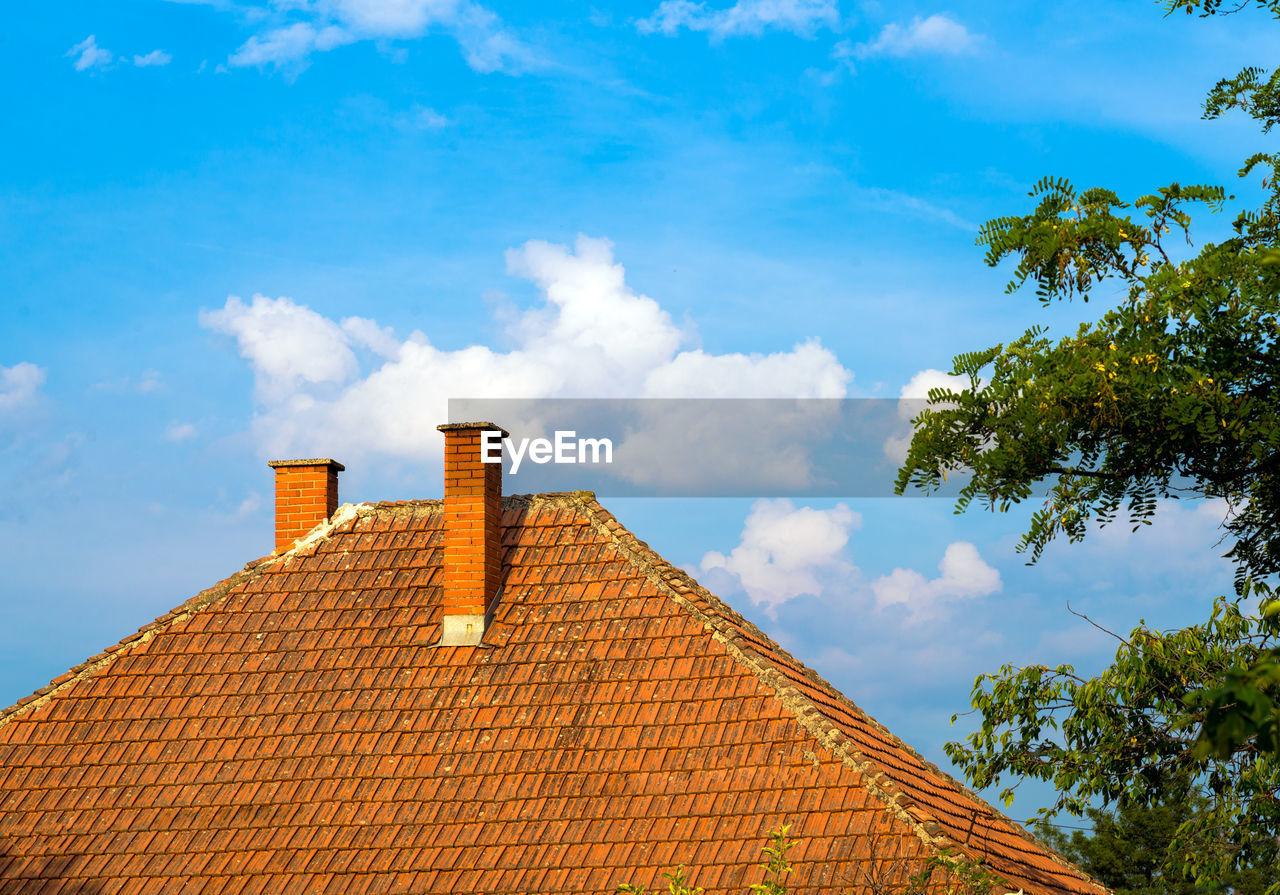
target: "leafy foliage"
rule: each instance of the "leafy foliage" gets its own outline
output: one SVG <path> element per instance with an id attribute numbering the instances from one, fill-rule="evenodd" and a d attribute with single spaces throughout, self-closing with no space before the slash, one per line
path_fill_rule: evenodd
<path id="1" fill-rule="evenodd" d="M 1115 305 L 1068 337 L 1053 339 L 1037 326 L 1011 342 L 957 356 L 953 370 L 968 386 L 930 391 L 931 407 L 921 414 L 896 489 L 937 489 L 947 478 L 964 478 L 956 512 L 977 505 L 999 511 L 1030 499 L 1042 483 L 1050 489 L 1019 544 L 1033 564 L 1056 537 L 1078 542 L 1095 526 L 1123 520 L 1136 530 L 1149 523 L 1161 500 L 1190 496 L 1222 500 L 1227 553 L 1236 567 L 1235 596 L 1217 600 L 1208 622 L 1165 632 L 1142 625 L 1120 641 L 1113 664 L 1098 676 L 1084 678 L 1070 666 L 1005 667 L 976 681 L 972 703 L 982 721 L 979 730 L 947 750 L 979 788 L 1025 777 L 1052 781 L 1061 793 L 1052 811 L 1084 812 L 1097 802 L 1131 808 L 1204 792 L 1210 805 L 1181 824 L 1167 869 L 1209 881 L 1253 862 L 1280 859 L 1280 605 L 1270 587 L 1280 569 L 1280 161 L 1280 154 L 1260 153 L 1245 161 L 1239 176 L 1263 190 L 1256 206 L 1237 208 L 1228 239 L 1195 247 L 1191 241 L 1193 212 L 1221 212 L 1237 200 L 1219 186 L 1171 184 L 1127 203 L 1107 188 L 1078 189 L 1064 178 L 1044 178 L 1032 189 L 1033 211 L 989 221 L 978 234 L 990 266 L 1013 262 L 1009 292 L 1031 285 L 1041 303 L 1105 296 Z M 1280 76 L 1249 68 L 1213 87 L 1204 106 L 1206 118 L 1237 111 L 1254 117 L 1265 134 L 1280 118 Z M 1165 9 L 1212 16 L 1254 5 L 1280 18 L 1280 0 L 1223 8 L 1219 0 L 1169 0 Z"/>
<path id="2" fill-rule="evenodd" d="M 938 488 L 946 478 L 971 471 L 957 505 L 962 511 L 976 498 L 984 507 L 1005 509 L 1031 497 L 1036 484 L 1053 478 L 1049 501 L 1034 517 L 1021 545 L 1035 560 L 1057 535 L 1082 540 L 1091 521 L 1113 522 L 1123 508 L 1132 524 L 1148 523 L 1158 500 L 1187 492 L 1229 501 L 1228 528 L 1243 578 L 1280 571 L 1280 417 L 1274 409 L 1280 396 L 1280 356 L 1273 352 L 1280 329 L 1280 249 L 1268 247 L 1277 218 L 1240 215 L 1234 238 L 1183 262 L 1172 261 L 1164 242 L 1170 229 L 1190 227 L 1189 205 L 1220 207 L 1225 197 L 1220 187 L 1172 185 L 1133 203 L 1149 220 L 1144 223 L 1120 212 L 1129 207 L 1106 190 L 1077 191 L 1066 181 L 1045 179 L 1030 194 L 1040 200 L 1033 214 L 989 221 L 979 236 L 991 265 L 1017 256 L 1011 292 L 1030 279 L 1042 301 L 1088 295 L 1104 279 L 1119 279 L 1128 290 L 1120 305 L 1065 339 L 1051 340 L 1037 327 L 1010 343 L 956 357 L 953 373 L 970 378 L 970 387 L 961 391 L 934 389 L 929 400 L 951 405 L 923 412 L 896 487 Z"/>
<path id="3" fill-rule="evenodd" d="M 911 878 L 903 895 L 928 895 L 932 892 L 945 890 L 948 895 L 987 895 L 1007 887 L 1000 878 L 985 867 L 981 860 L 974 861 L 950 856 L 937 855 L 931 858 L 920 871 Z M 1022 895 L 1020 890 L 1010 895 Z"/>
<path id="4" fill-rule="evenodd" d="M 700 895 L 704 892 L 704 888 L 696 888 L 688 886 L 688 880 L 682 864 L 676 868 L 663 874 L 663 878 L 669 881 L 666 890 L 670 895 Z M 616 891 L 620 893 L 631 893 L 631 895 L 647 895 L 646 888 L 625 883 L 619 885 Z"/>
<path id="5" fill-rule="evenodd" d="M 1191 14 L 1199 10 L 1202 17 L 1222 13 L 1230 13 L 1238 11 L 1249 5 L 1249 0 L 1238 0 L 1235 6 L 1229 6 L 1226 10 L 1222 9 L 1222 0 L 1165 0 L 1165 7 L 1168 14 L 1178 10 Z M 1280 0 L 1254 0 L 1254 4 L 1258 7 L 1280 14 Z"/>
<path id="6" fill-rule="evenodd" d="M 750 891 L 768 895 L 786 895 L 785 876 L 794 871 L 786 857 L 787 852 L 795 845 L 795 841 L 788 838 L 790 827 L 789 823 L 769 833 L 770 843 L 763 850 L 766 860 L 762 865 L 767 877 L 763 882 L 750 885 Z"/>
<path id="7" fill-rule="evenodd" d="M 875 895 L 926 895 L 943 891 L 950 895 L 990 895 L 998 887 L 1007 888 L 1001 879 L 986 868 L 982 863 L 950 855 L 935 855 L 923 862 L 917 872 L 908 876 L 901 860 L 896 858 L 892 862 L 892 867 L 877 862 L 872 877 L 853 881 L 859 890 Z M 765 872 L 765 881 L 749 885 L 748 891 L 765 895 L 784 895 L 788 892 L 785 877 L 795 871 L 786 854 L 798 843 L 789 836 L 791 825 L 787 824 L 768 832 L 768 844 L 762 849 L 766 860 L 759 865 Z M 690 887 L 682 865 L 661 875 L 668 881 L 667 892 L 671 895 L 699 895 L 704 889 Z M 644 887 L 631 884 L 620 884 L 615 891 L 629 895 L 649 895 Z M 868 843 L 874 856 L 878 841 L 873 835 Z"/>
<path id="8" fill-rule="evenodd" d="M 1045 823 L 1038 825 L 1037 834 L 1060 853 L 1119 895 L 1225 895 L 1230 891 L 1248 895 L 1256 895 L 1280 879 L 1280 868 L 1264 861 L 1237 871 L 1230 871 L 1212 882 L 1202 883 L 1167 872 L 1169 851 L 1176 841 L 1178 830 L 1209 807 L 1206 798 L 1192 797 L 1172 799 L 1145 807 L 1130 803 L 1112 812 L 1089 808 L 1087 814 L 1094 824 L 1091 835 L 1076 830 L 1069 836 Z"/>
<path id="9" fill-rule="evenodd" d="M 1059 794 L 1049 814 L 1064 810 L 1076 815 L 1087 814 L 1093 802 L 1142 807 L 1205 789 L 1212 797 L 1211 806 L 1188 821 L 1172 859 L 1171 871 L 1213 879 L 1242 864 L 1280 860 L 1273 831 L 1280 828 L 1280 761 L 1251 742 L 1244 742 L 1215 758 L 1199 745 L 1199 731 L 1212 704 L 1206 684 L 1228 685 L 1234 672 L 1253 666 L 1272 651 L 1280 633 L 1274 625 L 1261 628 L 1239 608 L 1243 598 L 1219 599 L 1208 622 L 1167 633 L 1140 626 L 1121 642 L 1113 663 L 1097 677 L 1080 677 L 1072 666 L 1016 668 L 1009 665 L 976 681 L 972 701 L 983 722 L 964 743 L 949 743 L 946 749 L 976 787 L 990 786 L 1008 777 L 1051 780 Z M 1002 794 L 1010 802 L 1014 790 L 1008 786 Z"/>
<path id="10" fill-rule="evenodd" d="M 786 857 L 788 851 L 797 843 L 789 838 L 790 824 L 768 832 L 769 843 L 762 849 L 766 860 L 760 865 L 765 871 L 766 877 L 763 882 L 750 885 L 748 891 L 771 895 L 786 895 L 785 876 L 794 871 Z M 671 895 L 699 895 L 704 889 L 690 887 L 682 865 L 662 875 L 668 881 L 667 892 Z M 647 890 L 642 886 L 625 883 L 617 887 L 617 892 L 632 895 L 647 895 Z"/>

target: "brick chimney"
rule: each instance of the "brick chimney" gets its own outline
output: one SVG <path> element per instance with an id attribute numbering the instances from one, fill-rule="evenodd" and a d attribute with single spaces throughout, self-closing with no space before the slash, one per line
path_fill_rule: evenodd
<path id="1" fill-rule="evenodd" d="M 271 461 L 268 465 L 275 470 L 275 552 L 280 553 L 290 548 L 296 540 L 306 535 L 317 525 L 328 520 L 338 507 L 338 473 L 346 468 L 332 458 Z"/>
<path id="2" fill-rule="evenodd" d="M 445 552 L 443 572 L 443 623 L 440 645 L 479 645 L 498 602 L 501 565 L 501 450 L 489 454 L 496 462 L 487 463 L 482 460 L 482 436 L 486 433 L 500 433 L 504 439 L 509 433 L 491 422 L 446 423 L 437 427 L 445 436 L 444 474 Z"/>

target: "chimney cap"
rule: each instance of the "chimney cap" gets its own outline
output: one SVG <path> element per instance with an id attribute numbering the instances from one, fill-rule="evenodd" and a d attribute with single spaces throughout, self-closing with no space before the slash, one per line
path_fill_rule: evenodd
<path id="1" fill-rule="evenodd" d="M 338 472 L 345 471 L 345 467 L 342 463 L 330 458 L 313 458 L 309 459 L 276 460 L 267 463 L 270 468 L 329 466 L 333 468 Z"/>
<path id="2" fill-rule="evenodd" d="M 504 438 L 510 438 L 510 433 L 502 427 L 492 422 L 483 421 L 475 422 L 446 423 L 438 425 L 437 429 L 442 432 L 470 430 L 495 430 L 501 432 Z"/>

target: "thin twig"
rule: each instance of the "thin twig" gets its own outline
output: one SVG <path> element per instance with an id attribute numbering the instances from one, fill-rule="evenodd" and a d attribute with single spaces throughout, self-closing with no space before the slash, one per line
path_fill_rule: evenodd
<path id="1" fill-rule="evenodd" d="M 1091 625 L 1106 634 L 1108 634 L 1127 646 L 1132 647 L 1131 643 L 1120 635 L 1102 626 L 1083 613 L 1078 612 L 1071 607 L 1068 600 L 1066 604 L 1069 612 L 1074 615 L 1086 621 Z"/>

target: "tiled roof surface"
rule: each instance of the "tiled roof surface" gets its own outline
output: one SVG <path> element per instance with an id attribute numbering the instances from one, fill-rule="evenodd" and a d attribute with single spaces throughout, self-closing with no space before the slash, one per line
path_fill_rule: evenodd
<path id="1" fill-rule="evenodd" d="M 588 495 L 572 494 L 506 499 L 504 516 L 505 588 L 484 648 L 437 647 L 443 512 L 435 501 L 344 507 L 332 523 L 285 555 L 255 563 L 0 715 L 0 895 L 142 895 L 146 893 L 604 893 L 627 881 L 653 886 L 662 871 L 684 863 L 707 892 L 740 892 L 763 877 L 757 865 L 766 830 L 792 822 L 795 893 L 892 889 L 939 848 L 978 858 L 1012 885 L 1034 893 L 1097 893 L 1103 891 L 904 745 L 711 594 L 649 550 Z"/>

